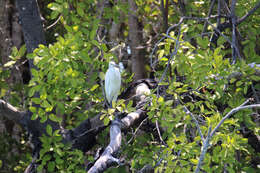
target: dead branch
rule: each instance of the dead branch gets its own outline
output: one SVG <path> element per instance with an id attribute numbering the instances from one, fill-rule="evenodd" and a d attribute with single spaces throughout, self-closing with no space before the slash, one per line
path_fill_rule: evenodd
<path id="1" fill-rule="evenodd" d="M 20 122 L 23 116 L 24 112 L 20 111 L 16 108 L 11 105 L 3 100 L 0 99 L 0 116 L 3 116 L 19 124 L 21 124 L 18 122 Z"/>
<path id="2" fill-rule="evenodd" d="M 224 122 L 227 119 L 232 115 L 237 112 L 244 109 L 260 108 L 260 104 L 246 105 L 249 101 L 251 99 L 249 99 L 247 100 L 239 106 L 233 109 L 228 113 L 224 116 L 214 129 L 211 132 L 211 125 L 209 128 L 208 133 L 206 138 L 203 142 L 203 143 L 200 156 L 199 161 L 197 165 L 196 170 L 195 172 L 198 173 L 200 171 L 200 167 L 203 161 L 207 150 L 210 145 L 210 140 L 219 128 Z"/>
<path id="3" fill-rule="evenodd" d="M 239 25 L 240 24 L 245 20 L 257 10 L 260 6 L 260 2 L 259 1 L 257 5 L 256 3 L 256 6 L 251 9 L 247 14 L 237 20 L 236 24 Z"/>
<path id="4" fill-rule="evenodd" d="M 120 149 L 122 137 L 121 132 L 121 130 L 125 130 L 134 125 L 136 122 L 141 120 L 145 118 L 144 109 L 140 108 L 134 112 L 130 113 L 126 116 L 120 120 L 121 119 L 115 118 L 117 119 L 113 120 L 110 126 L 110 142 L 102 154 L 96 161 L 94 165 L 88 170 L 88 173 L 99 173 L 103 172 L 110 167 L 114 165 L 118 165 L 122 164 L 120 160 L 119 159 L 115 157 Z M 143 95 L 150 92 L 149 88 L 147 86 L 147 91 L 142 89 L 141 90 L 143 91 Z M 139 86 L 143 88 L 143 83 L 141 86 L 141 84 L 137 86 L 138 87 Z"/>

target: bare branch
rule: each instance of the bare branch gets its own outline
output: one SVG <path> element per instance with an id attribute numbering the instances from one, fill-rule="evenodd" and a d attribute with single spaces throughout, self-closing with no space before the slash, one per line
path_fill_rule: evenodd
<path id="1" fill-rule="evenodd" d="M 184 106 L 184 109 L 185 113 L 190 115 L 194 121 L 196 125 L 198 131 L 203 142 L 205 140 L 202 133 L 198 122 L 194 115 L 192 114 L 186 106 Z"/>
<path id="2" fill-rule="evenodd" d="M 239 54 L 239 50 L 236 48 L 234 47 L 237 47 L 236 44 L 237 46 L 236 41 L 236 21 L 235 10 L 236 0 L 232 0 L 231 7 L 231 15 L 232 31 L 232 45 L 231 43 L 232 51 L 232 63 L 233 65 L 236 61 L 237 54 L 238 56 Z M 240 56 L 239 56 L 240 58 L 242 57 Z"/>
<path id="3" fill-rule="evenodd" d="M 210 138 L 211 127 L 211 125 L 208 130 L 208 133 L 206 138 L 204 142 L 203 140 L 203 145 L 202 147 L 200 156 L 199 161 L 196 168 L 195 173 L 199 173 L 200 169 L 200 167 L 204 159 L 206 153 L 209 146 L 209 142 L 211 137 Z"/>
<path id="4" fill-rule="evenodd" d="M 120 159 L 115 158 L 115 156 L 118 152 L 120 148 L 122 139 L 121 130 L 125 130 L 134 125 L 137 121 L 145 118 L 144 111 L 140 108 L 134 112 L 130 113 L 126 116 L 120 120 L 118 119 L 113 120 L 110 127 L 110 142 L 103 153 L 102 154 L 97 160 L 93 166 L 89 169 L 88 173 L 98 173 L 103 172 L 108 168 L 114 165 L 120 165 L 121 163 Z M 142 90 L 143 94 L 150 92 L 148 87 L 147 86 L 147 90 Z M 137 86 L 143 87 L 143 85 L 139 85 Z M 143 99 L 140 100 L 143 101 Z"/>
<path id="5" fill-rule="evenodd" d="M 236 45 L 237 44 L 233 44 L 233 42 L 229 40 L 227 36 L 226 36 L 217 28 L 211 23 L 208 21 L 207 21 L 212 27 L 215 31 L 216 31 L 222 36 L 223 36 L 224 39 L 229 42 L 231 46 L 235 48 L 238 53 L 239 51 L 239 50 Z M 239 53 L 238 55 L 240 59 L 242 59 Z"/>
<path id="6" fill-rule="evenodd" d="M 210 8 L 208 13 L 208 17 L 210 17 L 213 10 L 214 4 L 215 4 L 215 0 L 212 0 L 211 3 Z M 202 33 L 204 33 L 206 30 L 208 24 L 206 21 L 204 24 Z M 219 14 L 218 13 L 218 15 L 219 15 Z"/>
<path id="7" fill-rule="evenodd" d="M 159 137 L 159 138 L 162 143 L 162 144 L 166 146 L 167 145 L 163 139 L 162 138 L 159 126 L 158 121 L 157 119 L 156 122 L 156 127 Z"/>
<path id="8" fill-rule="evenodd" d="M 45 28 L 45 30 L 48 30 L 57 24 L 60 20 L 62 15 L 60 15 L 56 21 L 50 25 Z"/>
<path id="9" fill-rule="evenodd" d="M 174 50 L 171 54 L 169 60 L 168 58 L 168 62 L 163 74 L 160 79 L 158 83 L 161 83 L 164 79 L 168 70 L 168 69 L 170 65 L 170 63 L 177 53 L 180 45 L 179 39 L 181 34 L 181 29 L 179 26 L 179 30 L 177 38 L 175 45 Z M 158 86 L 157 93 L 157 98 L 159 95 L 159 88 Z M 169 28 L 167 31 L 167 36 L 169 33 Z"/>
<path id="10" fill-rule="evenodd" d="M 244 21 L 245 20 L 257 10 L 260 6 L 260 2 L 258 2 L 258 4 L 245 15 L 239 19 L 237 20 L 236 24 L 238 25 Z"/>
<path id="11" fill-rule="evenodd" d="M 222 119 L 219 123 L 214 129 L 211 133 L 210 136 L 212 137 L 218 129 L 223 123 L 223 122 L 233 114 L 239 111 L 239 110 L 251 108 L 260 108 L 260 104 L 255 104 L 251 105 L 243 106 L 244 105 L 249 102 L 248 101 L 248 100 L 245 102 L 240 106 L 231 110 L 226 116 L 222 118 Z"/>
<path id="12" fill-rule="evenodd" d="M 148 117 L 144 119 L 139 125 L 136 129 L 134 133 L 130 139 L 127 143 L 127 145 L 129 145 L 135 137 L 138 131 L 144 123 L 145 122 L 147 121 Z"/>
<path id="13" fill-rule="evenodd" d="M 217 11 L 219 17 L 221 14 L 221 0 L 218 0 L 218 6 Z M 220 18 L 217 18 L 217 28 L 220 24 Z"/>
<path id="14" fill-rule="evenodd" d="M 0 115 L 2 115 L 9 119 L 10 120 L 11 120 L 19 124 L 20 124 L 20 120 L 21 120 L 23 116 L 23 113 L 24 112 L 20 111 L 8 103 L 3 100 L 0 99 Z"/>

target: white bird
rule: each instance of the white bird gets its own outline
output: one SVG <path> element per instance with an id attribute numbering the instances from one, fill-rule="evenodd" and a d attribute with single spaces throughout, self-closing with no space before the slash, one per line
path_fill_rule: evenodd
<path id="1" fill-rule="evenodd" d="M 121 83 L 121 73 L 120 73 L 122 69 L 122 65 L 118 66 L 120 65 L 114 64 L 116 63 L 112 61 L 110 62 L 109 63 L 109 67 L 105 75 L 105 90 L 106 98 L 111 107 L 112 103 L 112 101 L 116 101 L 120 91 Z"/>

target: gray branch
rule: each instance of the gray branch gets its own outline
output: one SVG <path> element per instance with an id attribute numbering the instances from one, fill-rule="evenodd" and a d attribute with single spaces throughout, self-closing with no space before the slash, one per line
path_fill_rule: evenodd
<path id="1" fill-rule="evenodd" d="M 121 161 L 115 156 L 118 154 L 121 144 L 122 137 L 121 130 L 125 130 L 134 125 L 137 121 L 145 118 L 145 116 L 144 111 L 140 108 L 134 112 L 130 113 L 126 116 L 120 120 L 118 119 L 113 120 L 110 127 L 110 142 L 102 154 L 96 161 L 94 165 L 88 170 L 88 173 L 99 173 L 103 172 L 110 167 L 114 165 L 121 165 Z M 142 89 L 143 95 L 150 92 L 149 87 L 145 87 L 148 89 L 146 90 Z M 144 83 L 138 85 L 136 90 L 138 90 L 138 86 L 143 88 Z M 145 99 L 139 99 L 142 101 Z"/>
<path id="2" fill-rule="evenodd" d="M 251 108 L 260 108 L 260 104 L 256 104 L 244 106 L 251 100 L 246 100 L 244 103 L 237 107 L 233 109 L 227 114 L 222 119 L 215 128 L 211 131 L 211 127 L 209 128 L 207 136 L 205 140 L 204 142 L 203 140 L 203 145 L 202 147 L 200 156 L 199 161 L 196 168 L 195 173 L 198 173 L 200 170 L 201 165 L 203 161 L 207 150 L 210 145 L 209 142 L 212 137 L 223 123 L 228 118 L 233 114 L 239 111 L 239 110 Z"/>

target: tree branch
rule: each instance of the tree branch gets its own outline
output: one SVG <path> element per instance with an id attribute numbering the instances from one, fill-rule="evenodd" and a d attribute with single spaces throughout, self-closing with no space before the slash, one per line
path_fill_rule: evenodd
<path id="1" fill-rule="evenodd" d="M 211 127 L 211 125 L 208 130 L 208 133 L 206 138 L 203 142 L 203 146 L 202 147 L 200 156 L 199 161 L 196 168 L 195 173 L 199 173 L 200 169 L 200 167 L 204 159 L 206 153 L 209 146 L 210 137 Z"/>
<path id="2" fill-rule="evenodd" d="M 239 19 L 237 20 L 236 25 L 238 25 L 244 21 L 245 20 L 257 10 L 260 6 L 260 2 L 258 2 L 258 4 L 253 8 L 245 15 Z"/>
<path id="3" fill-rule="evenodd" d="M 121 164 L 121 161 L 115 157 L 119 150 L 121 145 L 122 136 L 121 134 L 121 130 L 125 130 L 132 126 L 138 121 L 144 119 L 145 117 L 144 111 L 140 108 L 134 112 L 130 113 L 126 116 L 120 120 L 118 119 L 113 120 L 110 126 L 110 142 L 102 154 L 96 161 L 94 165 L 88 170 L 88 173 L 99 173 L 103 172 L 110 167 L 116 164 L 116 165 Z M 141 88 L 143 84 L 139 84 L 136 90 L 138 90 L 139 85 Z M 143 90 L 143 94 L 144 94 L 151 91 L 147 91 Z M 150 90 L 147 86 L 147 90 Z M 141 99 L 142 103 L 143 99 Z"/>
<path id="4" fill-rule="evenodd" d="M 210 137 L 212 137 L 218 129 L 224 122 L 227 118 L 228 118 L 233 114 L 239 111 L 240 110 L 251 108 L 260 108 L 260 104 L 255 104 L 251 105 L 243 106 L 244 105 L 249 102 L 248 101 L 247 99 L 247 101 L 243 103 L 243 104 L 238 107 L 233 109 L 224 117 L 222 119 L 219 123 L 213 130 L 210 135 Z"/>
<path id="5" fill-rule="evenodd" d="M 204 140 L 205 140 L 200 128 L 199 124 L 196 118 L 195 117 L 189 110 L 186 106 L 184 106 L 184 110 L 186 114 L 190 115 L 194 121 L 198 131 L 200 135 L 202 141 L 204 142 Z"/>
<path id="6" fill-rule="evenodd" d="M 19 124 L 20 124 L 20 122 L 23 116 L 24 112 L 20 111 L 8 103 L 3 100 L 0 99 L 0 115 L 4 116 L 10 120 L 11 120 Z"/>
<path id="7" fill-rule="evenodd" d="M 208 13 L 208 17 L 210 17 L 213 10 L 214 4 L 215 4 L 215 0 L 212 0 L 211 3 L 210 8 Z M 204 33 L 206 31 L 208 23 L 206 21 L 204 24 L 202 33 Z M 219 14 L 218 13 L 218 15 L 219 15 Z"/>
<path id="8" fill-rule="evenodd" d="M 207 136 L 205 140 L 204 142 L 203 140 L 203 145 L 202 147 L 200 156 L 199 161 L 196 168 L 195 173 L 198 173 L 200 171 L 200 167 L 203 161 L 207 150 L 210 145 L 209 142 L 212 137 L 223 123 L 228 118 L 233 114 L 239 111 L 239 110 L 251 108 L 260 108 L 260 104 L 256 104 L 244 106 L 246 104 L 251 100 L 249 99 L 244 102 L 244 103 L 237 107 L 233 109 L 227 114 L 222 119 L 215 128 L 211 131 L 211 125 L 209 128 Z"/>
<path id="9" fill-rule="evenodd" d="M 241 59 L 241 56 L 239 56 L 239 52 L 238 48 L 234 48 L 237 47 L 236 34 L 236 17 L 235 12 L 236 0 L 232 0 L 231 7 L 231 15 L 232 31 L 232 45 L 231 43 L 232 51 L 232 63 L 233 65 L 236 61 L 237 54 Z"/>

